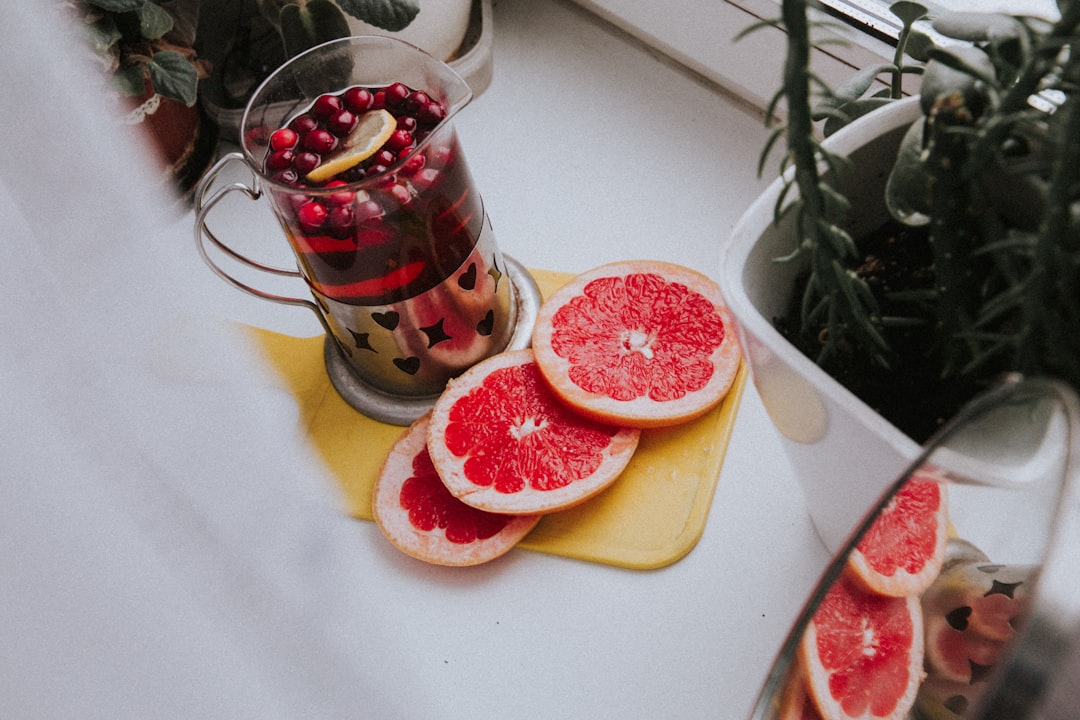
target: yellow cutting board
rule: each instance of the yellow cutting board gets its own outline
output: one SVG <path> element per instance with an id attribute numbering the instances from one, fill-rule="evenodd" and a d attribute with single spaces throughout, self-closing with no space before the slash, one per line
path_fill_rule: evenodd
<path id="1" fill-rule="evenodd" d="M 741 365 L 728 396 L 720 405 L 696 421 L 673 427 L 643 431 L 637 450 L 624 472 L 608 490 L 583 504 L 545 516 L 535 529 L 516 547 L 567 557 L 635 569 L 652 569 L 671 564 L 686 555 L 699 540 L 706 521 L 746 380 L 746 365 Z M 331 385 L 323 360 L 324 336 L 298 338 L 258 328 L 247 328 L 299 406 L 301 427 L 344 492 L 351 516 L 372 521 L 371 496 L 375 480 L 385 455 L 404 429 L 368 418 L 348 405 Z M 546 271 L 531 271 L 545 298 L 572 276 Z"/>

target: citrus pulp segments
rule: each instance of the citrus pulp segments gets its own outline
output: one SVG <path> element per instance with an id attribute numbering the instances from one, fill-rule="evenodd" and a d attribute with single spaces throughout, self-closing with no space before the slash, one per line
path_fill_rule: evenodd
<path id="1" fill-rule="evenodd" d="M 391 543 L 410 556 L 431 563 L 450 566 L 474 565 L 486 562 L 505 554 L 533 529 L 540 519 L 538 515 L 499 516 L 465 505 L 451 495 L 442 483 L 430 460 L 426 445 L 430 415 L 425 415 L 405 430 L 384 461 L 373 489 L 372 511 L 376 523 Z"/>
<path id="2" fill-rule="evenodd" d="M 433 408 L 427 444 L 433 462 L 449 491 L 468 505 L 492 512 L 512 514 L 545 513 L 571 507 L 601 492 L 617 479 L 634 453 L 641 433 L 635 429 L 609 426 L 585 418 L 561 403 L 542 379 L 531 349 L 500 353 L 477 364 L 456 379 L 451 380 Z"/>
<path id="3" fill-rule="evenodd" d="M 918 596 L 890 597 L 867 591 L 845 573 L 832 584 L 802 636 L 798 650 L 799 663 L 804 667 L 806 687 L 822 717 L 828 720 L 902 720 L 914 704 L 923 676 L 923 617 Z"/>
<path id="4" fill-rule="evenodd" d="M 643 260 L 611 263 L 580 274 L 555 292 L 540 308 L 531 343 L 543 374 L 559 396 L 578 411 L 604 422 L 641 428 L 667 426 L 695 419 L 719 403 L 728 393 L 739 367 L 741 352 L 732 321 L 715 282 L 694 270 L 670 263 Z"/>
<path id="5" fill-rule="evenodd" d="M 940 476 L 922 469 L 905 482 L 879 514 L 849 556 L 848 565 L 855 576 L 871 591 L 894 596 L 903 596 L 923 593 L 936 579 L 943 565 L 948 539 L 948 526 L 946 481 Z"/>

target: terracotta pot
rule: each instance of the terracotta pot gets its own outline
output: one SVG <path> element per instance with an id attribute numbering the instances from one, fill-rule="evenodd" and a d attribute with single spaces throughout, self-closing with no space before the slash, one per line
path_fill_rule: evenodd
<path id="1" fill-rule="evenodd" d="M 208 120 L 198 105 L 190 107 L 179 101 L 156 94 L 149 90 L 130 103 L 130 110 L 124 119 L 124 124 L 142 129 L 149 140 L 165 176 L 173 181 L 182 194 L 187 195 L 209 165 L 217 140 L 217 131 L 213 123 Z"/>

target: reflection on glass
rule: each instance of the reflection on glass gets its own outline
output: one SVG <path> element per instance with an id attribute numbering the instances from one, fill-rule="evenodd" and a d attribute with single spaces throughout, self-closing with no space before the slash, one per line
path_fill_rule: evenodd
<path id="1" fill-rule="evenodd" d="M 1065 540 L 1078 532 L 1080 514 L 1076 507 L 1075 452 L 1080 446 L 1080 414 L 1072 391 L 1054 382 L 1013 378 L 973 403 L 927 447 L 921 459 L 890 488 L 826 571 L 782 648 L 753 713 L 754 720 L 877 718 L 939 719 L 1029 717 L 1055 669 L 1053 658 L 1064 651 L 1066 631 L 1073 619 L 1060 600 L 1075 595 L 1076 562 Z"/>

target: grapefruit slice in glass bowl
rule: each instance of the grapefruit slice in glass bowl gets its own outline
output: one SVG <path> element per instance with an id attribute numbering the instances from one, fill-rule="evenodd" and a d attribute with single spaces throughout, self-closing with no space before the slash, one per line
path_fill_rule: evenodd
<path id="1" fill-rule="evenodd" d="M 579 412 L 604 422 L 641 428 L 667 426 L 689 421 L 707 412 L 725 397 L 738 371 L 741 353 L 733 324 L 715 282 L 694 270 L 666 262 L 641 260 L 606 264 L 577 276 L 559 289 L 541 306 L 531 342 L 541 371 L 558 395 Z"/>
<path id="2" fill-rule="evenodd" d="M 871 591 L 893 596 L 904 596 L 923 593 L 938 577 L 945 559 L 949 530 L 947 508 L 946 479 L 938 476 L 930 469 L 920 468 L 889 500 L 860 539 L 848 558 L 848 567 L 856 578 Z"/>
<path id="3" fill-rule="evenodd" d="M 604 490 L 617 479 L 637 448 L 640 430 L 603 424 L 584 417 L 562 404 L 542 378 L 531 349 L 504 352 L 484 360 L 450 382 L 433 407 L 427 445 L 434 464 L 449 491 L 464 503 L 491 512 L 511 514 L 547 513 L 576 505 Z"/>
<path id="4" fill-rule="evenodd" d="M 913 706 L 923 677 L 923 616 L 918 596 L 890 597 L 866 590 L 847 573 L 842 573 L 830 587 L 801 638 L 798 650 L 798 661 L 805 673 L 806 687 L 821 716 L 830 720 L 902 720 Z"/>
<path id="5" fill-rule="evenodd" d="M 447 490 L 432 463 L 426 447 L 430 415 L 424 415 L 404 431 L 385 459 L 373 489 L 372 511 L 377 525 L 392 544 L 410 556 L 430 563 L 451 566 L 467 566 L 488 562 L 508 552 L 537 525 L 540 515 L 499 515 L 474 508 L 459 501 Z"/>

